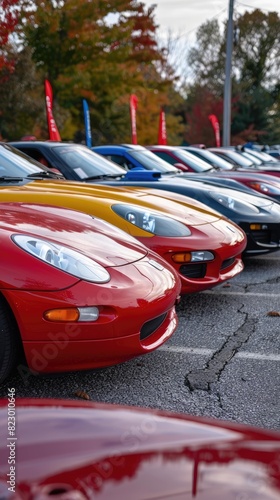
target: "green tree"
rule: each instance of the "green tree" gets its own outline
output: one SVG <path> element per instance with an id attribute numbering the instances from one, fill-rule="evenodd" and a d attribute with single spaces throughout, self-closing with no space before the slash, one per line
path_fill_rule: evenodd
<path id="1" fill-rule="evenodd" d="M 275 135 L 274 122 L 277 118 L 276 108 L 278 110 L 279 97 L 280 19 L 276 12 L 266 14 L 257 9 L 250 13 L 246 12 L 235 20 L 235 28 L 239 36 L 233 48 L 232 67 L 232 143 L 237 143 L 238 141 L 257 140 L 261 142 L 269 142 Z M 190 87 L 186 101 L 188 120 L 193 113 L 201 121 L 196 142 L 205 142 L 201 139 L 205 134 L 205 128 L 210 125 L 206 122 L 206 113 L 197 113 L 201 105 L 201 94 L 205 88 L 211 94 L 213 113 L 223 98 L 225 58 L 225 46 L 226 30 L 221 31 L 216 20 L 203 24 L 197 32 L 196 45 L 190 50 L 188 61 L 192 68 L 194 76 L 194 82 Z M 188 142 L 188 132 L 191 128 L 187 127 L 186 138 Z M 222 118 L 220 114 L 220 122 L 222 126 Z"/>
<path id="2" fill-rule="evenodd" d="M 46 125 L 44 91 L 42 87 L 41 81 L 38 77 L 34 66 L 31 59 L 31 50 L 27 48 L 18 52 L 14 51 L 10 53 L 11 57 L 14 62 L 14 68 L 12 73 L 10 73 L 8 78 L 3 81 L 0 86 L 0 100 L 1 104 L 0 117 L 0 134 L 4 140 L 15 140 L 26 134 L 30 134 L 47 139 L 48 138 Z"/>
<path id="3" fill-rule="evenodd" d="M 225 56 L 225 35 L 221 31 L 220 27 L 217 20 L 212 20 L 205 23 L 199 28 L 196 34 L 196 44 L 189 50 L 188 59 L 188 63 L 191 67 L 195 82 L 194 85 L 207 86 L 208 90 L 217 95 L 220 96 L 223 90 L 224 78 Z"/>
<path id="4" fill-rule="evenodd" d="M 260 142 L 266 142 L 270 140 L 271 134 L 270 128 L 271 114 L 277 94 L 277 85 L 279 85 L 280 41 L 279 37 L 280 19 L 276 12 L 266 14 L 258 9 L 250 13 L 246 12 L 243 16 L 239 17 L 236 24 L 239 32 L 239 38 L 233 52 L 235 77 L 238 82 L 238 101 L 232 125 L 232 134 L 239 134 L 248 128 L 249 136 L 244 140 L 260 140 Z"/>

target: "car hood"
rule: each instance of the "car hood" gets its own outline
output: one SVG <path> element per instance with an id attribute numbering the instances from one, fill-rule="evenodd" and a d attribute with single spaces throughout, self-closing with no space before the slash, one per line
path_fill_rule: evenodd
<path id="1" fill-rule="evenodd" d="M 0 489 L 7 491 L 7 481 L 13 481 L 9 461 L 16 452 L 16 499 L 49 500 L 55 493 L 57 500 L 116 499 L 130 498 L 153 499 L 162 499 L 166 498 L 208 500 L 231 500 L 238 497 L 271 500 L 279 499 L 280 485 L 279 461 L 280 435 L 272 432 L 200 417 L 193 417 L 160 411 L 89 402 L 37 399 L 23 400 L 16 398 L 16 440 L 9 437 L 1 442 L 0 446 L 3 463 L 0 479 Z M 7 435 L 7 400 L 0 400 L 0 423 L 2 436 Z"/>
<path id="2" fill-rule="evenodd" d="M 277 177 L 269 174 L 270 173 L 265 173 L 265 174 L 258 171 L 253 171 L 244 169 L 241 171 L 242 170 L 236 171 L 236 170 L 228 172 L 229 171 L 221 171 L 215 172 L 212 174 L 214 178 L 217 177 L 222 177 L 234 179 L 238 180 L 239 179 L 243 179 L 255 181 L 256 180 L 266 182 L 266 181 L 279 184 L 280 181 L 279 181 Z"/>
<path id="3" fill-rule="evenodd" d="M 237 199 L 241 201 L 245 201 L 257 207 L 268 208 L 274 206 L 280 208 L 278 202 L 276 202 L 270 198 L 265 196 L 255 195 L 254 191 L 251 192 L 234 189 L 229 186 L 216 186 L 213 184 L 208 185 L 206 179 L 206 183 L 202 183 L 196 178 L 192 177 L 192 180 L 193 186 L 198 185 L 200 190 L 209 193 L 214 192 L 222 194 Z M 194 174 L 196 175 L 200 177 L 201 174 Z M 265 178 L 262 178 L 263 182 L 265 182 Z M 201 177 L 205 177 L 202 173 Z M 212 179 L 215 181 L 215 178 Z"/>
<path id="4" fill-rule="evenodd" d="M 93 258 L 104 267 L 121 266 L 138 261 L 144 257 L 148 252 L 147 248 L 135 239 L 123 231 L 104 221 L 81 212 L 75 211 L 65 208 L 43 205 L 38 205 L 30 203 L 0 203 L 0 229 L 1 233 L 0 237 L 3 243 L 5 235 L 10 239 L 11 234 L 26 234 L 46 239 L 55 243 L 64 245 Z"/>
<path id="5" fill-rule="evenodd" d="M 46 203 L 54 203 L 47 200 L 56 195 L 63 196 L 66 200 L 75 197 L 84 202 L 84 211 L 88 212 L 90 207 L 94 214 L 92 203 L 100 203 L 111 207 L 114 202 L 132 204 L 136 204 L 145 208 L 163 213 L 167 216 L 173 217 L 182 222 L 194 225 L 199 225 L 216 221 L 224 218 L 221 214 L 209 208 L 205 205 L 191 198 L 172 192 L 168 192 L 156 189 L 149 188 L 127 187 L 123 186 L 119 187 L 107 186 L 103 185 L 85 184 L 80 182 L 64 181 L 36 180 L 20 186 L 0 186 L 0 193 L 18 193 L 19 197 L 24 194 L 25 198 L 30 194 L 36 196 L 36 202 L 40 204 L 40 199 L 44 199 Z"/>

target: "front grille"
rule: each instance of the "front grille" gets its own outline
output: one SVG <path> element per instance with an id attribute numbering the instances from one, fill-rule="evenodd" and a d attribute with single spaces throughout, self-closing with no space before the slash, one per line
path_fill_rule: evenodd
<path id="1" fill-rule="evenodd" d="M 231 266 L 235 261 L 235 258 L 232 258 L 228 259 L 222 262 L 221 269 L 221 270 L 226 269 L 226 268 Z"/>
<path id="2" fill-rule="evenodd" d="M 164 321 L 168 313 L 164 313 L 164 314 L 145 323 L 142 327 L 140 333 L 140 340 L 144 340 L 145 339 L 154 333 Z"/>
<path id="3" fill-rule="evenodd" d="M 206 271 L 207 267 L 205 263 L 191 263 L 189 264 L 185 264 L 180 267 L 179 272 L 181 274 L 186 277 L 191 279 L 200 278 L 204 278 L 206 274 Z"/>
<path id="4" fill-rule="evenodd" d="M 261 230 L 259 231 L 251 231 L 251 234 L 254 240 L 257 242 L 265 244 L 269 244 L 271 241 L 271 235 L 270 231 L 266 230 Z"/>

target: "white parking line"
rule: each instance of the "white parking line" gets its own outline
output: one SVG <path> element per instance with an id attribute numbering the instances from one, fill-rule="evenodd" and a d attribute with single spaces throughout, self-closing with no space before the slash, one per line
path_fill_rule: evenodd
<path id="1" fill-rule="evenodd" d="M 270 361 L 280 361 L 280 355 L 274 354 L 262 354 L 250 352 L 238 352 L 237 354 L 236 352 L 236 357 L 247 359 L 261 360 Z"/>
<path id="2" fill-rule="evenodd" d="M 188 348 L 177 346 L 179 347 L 172 346 L 168 347 L 164 346 L 157 349 L 160 351 L 175 353 L 184 354 L 189 354 L 205 356 L 212 356 L 215 352 L 214 350 L 201 348 Z M 263 354 L 251 352 L 237 352 L 234 357 L 245 359 L 261 360 L 266 361 L 280 361 L 280 355 L 276 354 Z"/>

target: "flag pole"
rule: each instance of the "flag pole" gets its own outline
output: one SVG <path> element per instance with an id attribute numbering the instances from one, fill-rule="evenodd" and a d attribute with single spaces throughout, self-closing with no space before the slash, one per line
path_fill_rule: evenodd
<path id="1" fill-rule="evenodd" d="M 233 12 L 234 0 L 229 0 L 229 11 L 227 27 L 226 55 L 225 72 L 224 94 L 223 117 L 223 146 L 229 146 L 231 142 L 231 79 L 232 57 L 233 35 Z"/>

